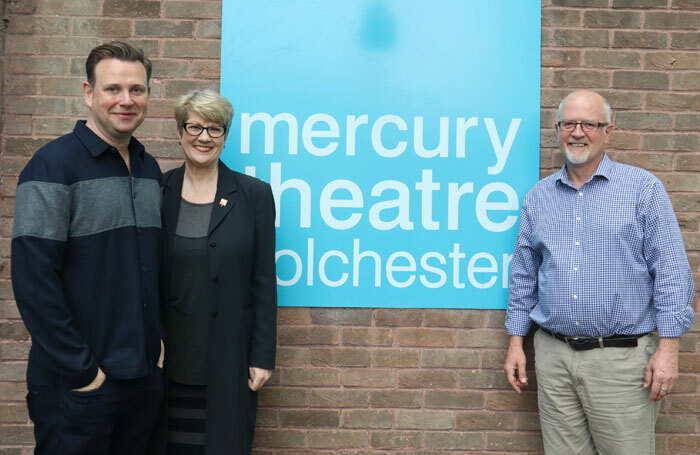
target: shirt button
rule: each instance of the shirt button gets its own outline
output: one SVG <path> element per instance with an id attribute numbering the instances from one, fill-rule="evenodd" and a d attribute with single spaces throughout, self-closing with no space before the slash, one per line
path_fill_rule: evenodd
<path id="1" fill-rule="evenodd" d="M 579 221 L 581 220 L 581 217 L 576 217 L 576 220 Z"/>
<path id="2" fill-rule="evenodd" d="M 579 240 L 578 242 L 577 240 L 575 243 L 576 246 L 579 246 L 580 244 Z"/>
<path id="3" fill-rule="evenodd" d="M 216 311 L 212 313 L 212 318 L 216 318 L 218 315 L 218 311 L 217 313 Z"/>
<path id="4" fill-rule="evenodd" d="M 219 277 L 217 276 L 216 275 L 213 279 L 214 282 L 218 282 L 219 281 Z"/>
<path id="5" fill-rule="evenodd" d="M 143 266 L 145 267 L 142 267 L 142 270 L 145 274 L 147 271 L 147 267 Z"/>
<path id="6" fill-rule="evenodd" d="M 579 194 L 580 198 L 583 194 L 583 192 L 578 192 L 578 196 Z"/>
<path id="7" fill-rule="evenodd" d="M 573 269 L 574 271 L 578 271 L 580 269 L 578 267 L 574 267 Z"/>
<path id="8" fill-rule="evenodd" d="M 574 325 L 579 326 L 579 323 L 577 322 L 574 323 L 576 324 Z"/>
<path id="9" fill-rule="evenodd" d="M 575 295 L 572 296 L 575 301 L 577 299 L 577 295 L 573 294 Z"/>
<path id="10" fill-rule="evenodd" d="M 210 242 L 209 245 L 210 247 L 214 247 L 216 246 L 216 242 L 214 241 Z"/>

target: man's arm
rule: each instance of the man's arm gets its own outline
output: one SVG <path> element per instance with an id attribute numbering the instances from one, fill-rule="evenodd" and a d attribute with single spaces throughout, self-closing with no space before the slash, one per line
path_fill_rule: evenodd
<path id="1" fill-rule="evenodd" d="M 46 176 L 51 175 L 51 164 L 40 156 L 35 156 L 21 174 L 15 198 L 13 236 L 11 246 L 11 271 L 14 294 L 20 312 L 34 343 L 47 355 L 50 367 L 55 369 L 55 373 L 67 379 L 72 388 L 79 388 L 91 383 L 98 375 L 98 366 L 82 336 L 75 329 L 72 315 L 68 308 L 61 279 L 66 253 L 70 213 L 70 198 L 68 185 L 50 182 Z"/>
<path id="2" fill-rule="evenodd" d="M 532 325 L 529 315 L 537 302 L 538 287 L 537 274 L 541 261 L 540 256 L 533 246 L 532 235 L 532 223 L 526 207 L 527 196 L 521 212 L 520 228 L 514 249 L 509 286 L 509 298 L 506 316 L 506 327 L 510 336 L 509 346 L 504 368 L 509 383 L 516 392 L 521 393 L 521 388 L 527 385 L 526 360 L 523 348 L 523 340 L 529 331 Z"/>
<path id="3" fill-rule="evenodd" d="M 521 393 L 521 387 L 527 386 L 528 382 L 526 371 L 526 357 L 523 348 L 523 336 L 512 335 L 510 338 L 509 347 L 504 366 L 504 372 L 506 373 L 508 381 L 511 386 L 516 392 Z"/>
<path id="4" fill-rule="evenodd" d="M 649 185 L 641 198 L 641 210 L 644 222 L 644 252 L 648 270 L 654 281 L 653 300 L 659 338 L 659 344 L 657 350 L 648 363 L 645 374 L 644 387 L 650 389 L 650 401 L 654 402 L 660 399 L 672 390 L 678 378 L 678 363 L 679 337 L 689 329 L 694 317 L 692 306 L 694 291 L 692 272 L 688 263 L 680 230 L 669 198 L 661 182 L 655 180 L 653 185 Z"/>

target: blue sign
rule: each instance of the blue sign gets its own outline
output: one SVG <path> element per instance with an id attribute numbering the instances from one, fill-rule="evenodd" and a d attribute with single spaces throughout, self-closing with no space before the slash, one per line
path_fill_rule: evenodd
<path id="1" fill-rule="evenodd" d="M 506 308 L 509 269 L 522 198 L 539 177 L 540 91 L 540 1 L 390 0 L 321 1 L 317 0 L 223 0 L 221 91 L 237 109 L 222 158 L 229 166 L 271 183 L 277 207 L 277 269 L 280 306 L 444 308 Z"/>

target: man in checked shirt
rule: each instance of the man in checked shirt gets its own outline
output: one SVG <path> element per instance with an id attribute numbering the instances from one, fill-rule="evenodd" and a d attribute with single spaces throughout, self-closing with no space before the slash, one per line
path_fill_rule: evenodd
<path id="1" fill-rule="evenodd" d="M 527 194 L 522 205 L 520 228 L 511 265 L 510 289 L 506 326 L 511 339 L 504 367 L 509 383 L 518 393 L 528 384 L 523 339 L 533 326 L 539 326 L 534 338 L 539 409 L 545 454 L 637 455 L 654 454 L 654 429 L 661 399 L 672 390 L 677 380 L 679 337 L 690 327 L 695 315 L 691 305 L 695 289 L 677 220 L 662 182 L 645 170 L 611 161 L 604 150 L 613 130 L 611 109 L 603 97 L 591 91 L 575 91 L 565 97 L 558 108 L 556 125 L 560 147 L 567 159 L 562 169 L 537 183 Z M 652 334 L 658 331 L 658 347 Z"/>

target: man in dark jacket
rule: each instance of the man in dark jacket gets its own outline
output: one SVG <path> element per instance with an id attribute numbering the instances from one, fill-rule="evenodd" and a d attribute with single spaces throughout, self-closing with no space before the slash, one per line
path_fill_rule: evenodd
<path id="1" fill-rule="evenodd" d="M 145 118 L 150 90 L 151 63 L 141 50 L 127 43 L 113 42 L 94 48 L 86 60 L 87 80 L 82 87 L 90 113 L 87 121 L 78 121 L 73 131 L 40 148 L 21 173 L 18 183 L 12 241 L 12 283 L 17 304 L 32 339 L 27 375 L 29 414 L 35 425 L 36 453 L 69 455 L 74 453 L 143 454 L 162 401 L 163 330 L 159 309 L 158 286 L 158 239 L 161 226 L 159 213 L 161 172 L 156 162 L 131 135 Z"/>

